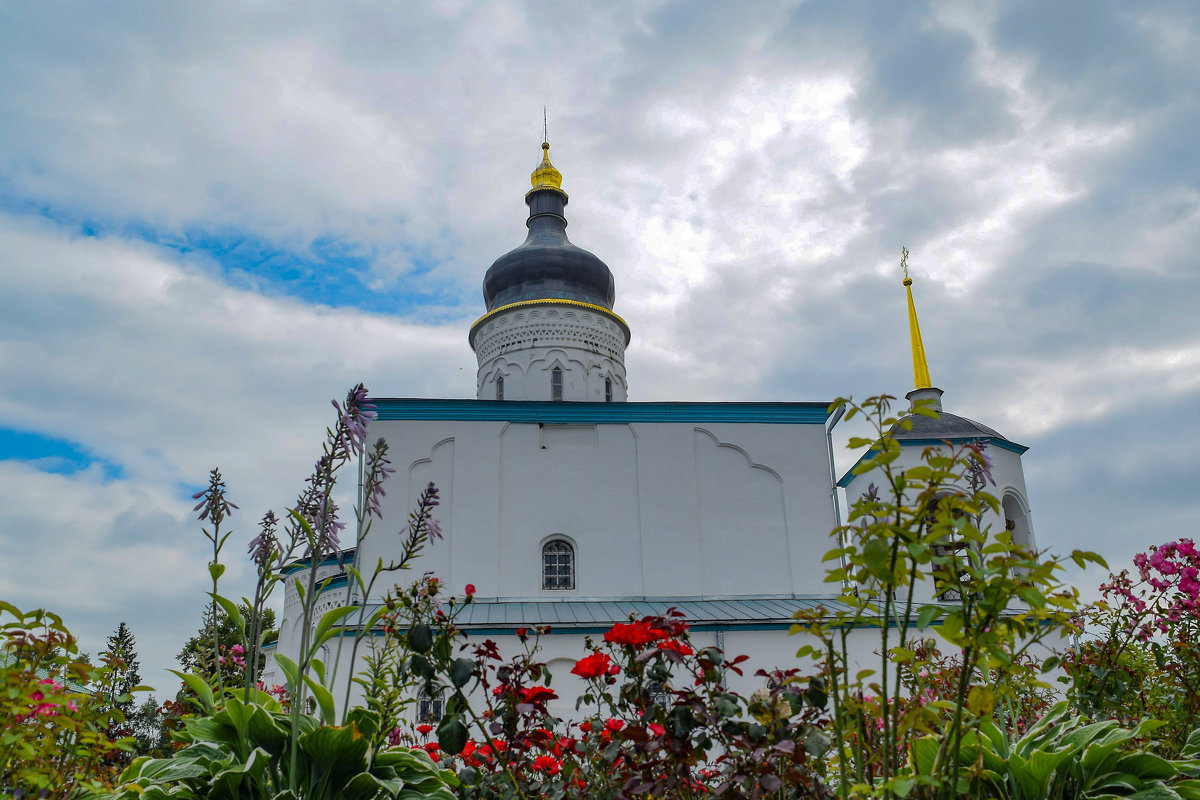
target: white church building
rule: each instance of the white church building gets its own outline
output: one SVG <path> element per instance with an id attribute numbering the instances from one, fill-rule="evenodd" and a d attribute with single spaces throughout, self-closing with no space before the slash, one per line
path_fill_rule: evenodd
<path id="1" fill-rule="evenodd" d="M 517 652 L 516 629 L 550 625 L 541 643 L 560 698 L 549 710 L 569 719 L 584 684 L 569 673 L 588 634 L 598 638 L 614 623 L 676 607 L 688 617 L 696 644 L 752 656 L 743 678 L 731 677 L 731 688 L 747 694 L 763 684 L 754 669 L 795 666 L 799 640 L 787 634 L 796 610 L 836 606 L 837 587 L 824 582 L 831 530 L 840 524 L 838 487 L 856 498 L 864 489 L 851 471 L 839 481 L 834 471 L 829 402 L 629 402 L 624 356 L 631 329 L 614 310 L 616 291 L 612 273 L 598 257 L 570 242 L 566 236 L 568 195 L 543 143 L 543 159 L 531 176 L 526 241 L 496 260 L 484 277 L 485 312 L 471 327 L 467 338 L 478 359 L 477 399 L 375 398 L 379 415 L 369 434 L 386 438 L 396 472 L 389 484 L 382 517 L 353 559 L 366 572 L 397 554 L 399 538 L 385 534 L 400 528 L 425 485 L 435 483 L 442 498 L 436 514 L 446 537 L 424 551 L 418 569 L 432 571 L 456 594 L 472 583 L 477 595 L 459 621 L 470 637 L 495 639 L 504 653 Z M 914 462 L 925 445 L 946 441 L 989 441 L 1005 520 L 992 520 L 1032 544 L 1029 508 L 1020 459 L 1025 448 L 970 420 L 945 413 L 937 421 L 920 416 L 902 441 Z M 299 650 L 298 598 L 288 586 L 278 648 L 289 655 Z M 909 291 L 918 397 L 942 395 L 929 381 Z M 333 559 L 321 569 L 334 578 L 324 608 L 341 602 L 346 590 Z M 271 663 L 265 681 L 281 682 Z"/>

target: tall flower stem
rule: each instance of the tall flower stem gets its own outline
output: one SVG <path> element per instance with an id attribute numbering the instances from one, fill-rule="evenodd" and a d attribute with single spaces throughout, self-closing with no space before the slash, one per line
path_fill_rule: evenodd
<path id="1" fill-rule="evenodd" d="M 201 512 L 198 518 L 201 522 L 208 520 L 212 523 L 212 531 L 202 527 L 202 531 L 213 545 L 213 558 L 209 565 L 209 570 L 212 581 L 212 598 L 210 604 L 210 627 L 213 647 L 212 662 L 219 698 L 224 696 L 223 678 L 221 672 L 221 662 L 219 636 L 219 610 L 217 601 L 218 583 L 224 569 L 219 560 L 221 550 L 232 531 L 221 533 L 221 523 L 238 507 L 227 499 L 225 484 L 218 467 L 210 471 L 209 486 L 193 495 L 193 499 L 199 500 L 193 510 Z"/>

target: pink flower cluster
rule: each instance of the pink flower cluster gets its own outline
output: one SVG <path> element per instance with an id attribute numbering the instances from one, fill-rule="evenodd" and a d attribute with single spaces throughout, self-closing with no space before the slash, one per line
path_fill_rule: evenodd
<path id="1" fill-rule="evenodd" d="M 228 663 L 239 669 L 244 668 L 245 664 L 244 656 L 245 651 L 242 645 L 235 644 L 228 648 L 228 655 L 218 657 L 218 663 L 223 665 Z M 222 646 L 222 650 L 226 649 Z"/>
<path id="2" fill-rule="evenodd" d="M 20 720 L 25 721 L 39 717 L 55 716 L 64 704 L 60 700 L 47 699 L 46 692 L 50 692 L 53 695 L 61 693 L 65 690 L 64 686 L 49 678 L 39 681 L 39 686 L 47 686 L 46 690 L 38 689 L 29 694 L 34 705 L 29 706 L 30 712 Z M 68 710 L 72 712 L 78 710 L 74 700 L 69 700 L 65 705 Z"/>
<path id="3" fill-rule="evenodd" d="M 1172 624 L 1187 618 L 1200 619 L 1200 552 L 1191 538 L 1183 538 L 1178 541 L 1152 547 L 1145 553 L 1141 553 L 1134 557 L 1134 564 L 1139 572 L 1140 581 L 1134 584 L 1127 571 L 1112 577 L 1111 582 L 1099 586 L 1104 597 L 1120 597 L 1140 620 L 1139 636 L 1144 642 L 1156 633 L 1166 634 Z"/>

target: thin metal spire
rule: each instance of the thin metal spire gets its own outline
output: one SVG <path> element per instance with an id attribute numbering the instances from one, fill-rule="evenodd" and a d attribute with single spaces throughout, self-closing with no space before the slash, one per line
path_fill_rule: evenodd
<path id="1" fill-rule="evenodd" d="M 548 133 L 547 114 L 546 107 L 544 104 L 543 111 L 544 122 L 543 129 L 543 143 L 548 144 Z"/>
<path id="2" fill-rule="evenodd" d="M 902 246 L 901 263 L 904 274 L 903 284 L 906 288 L 914 375 L 914 389 L 921 389 L 930 388 L 932 384 L 927 363 L 911 288 L 912 280 L 909 276 L 908 267 L 908 259 L 909 251 Z"/>

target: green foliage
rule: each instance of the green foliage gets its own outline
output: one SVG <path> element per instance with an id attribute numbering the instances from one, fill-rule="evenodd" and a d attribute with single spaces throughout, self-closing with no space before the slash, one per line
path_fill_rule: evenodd
<path id="1" fill-rule="evenodd" d="M 128 718 L 134 707 L 133 693 L 141 684 L 136 647 L 136 639 L 123 620 L 114 633 L 107 638 L 106 648 L 111 667 L 110 695 L 108 700 Z"/>
<path id="2" fill-rule="evenodd" d="M 992 532 L 988 520 L 999 518 L 999 500 L 986 490 L 991 481 L 989 456 L 983 443 L 971 442 L 924 448 L 919 463 L 906 465 L 895 432 L 911 428 L 911 419 L 891 415 L 891 398 L 883 396 L 855 405 L 842 399 L 847 420 L 862 414 L 873 424 L 875 436 L 850 443 L 869 449 L 854 472 L 874 476 L 869 492 L 854 500 L 847 525 L 834 532 L 839 545 L 825 557 L 835 562 L 826 579 L 839 585 L 845 609 L 829 615 L 822 609 L 800 620 L 792 630 L 816 636 L 822 645 L 801 650 L 815 659 L 828 681 L 834 708 L 834 759 L 840 796 L 952 797 L 961 789 L 961 745 L 983 721 L 1021 705 L 1030 691 L 1049 688 L 1043 681 L 1029 679 L 1026 655 L 1035 644 L 1071 631 L 1080 605 L 1077 591 L 1059 580 L 1063 559 L 1036 554 L 1017 545 L 1006 531 Z M 946 685 L 926 630 L 937 621 L 939 637 L 961 651 L 952 687 Z M 877 663 L 856 664 L 848 643 L 853 631 L 865 627 L 878 628 Z M 913 774 L 905 763 L 914 740 L 932 734 L 938 745 L 926 770 Z M 920 588 L 941 600 L 932 604 L 918 602 Z M 1075 552 L 1076 561 L 1101 561 L 1093 553 Z M 936 417 L 934 410 L 918 406 L 912 413 Z"/>
<path id="3" fill-rule="evenodd" d="M 1190 537 L 1152 547 L 1134 557 L 1136 577 L 1127 570 L 1113 575 L 1100 587 L 1102 598 L 1085 613 L 1087 634 L 1063 657 L 1063 666 L 1069 677 L 1069 697 L 1081 712 L 1097 717 L 1117 720 L 1128 727 L 1147 717 L 1163 721 L 1153 744 L 1159 754 L 1177 756 L 1189 735 L 1200 723 L 1200 580 L 1200 551 Z"/>
<path id="4" fill-rule="evenodd" d="M 215 800 L 304 798 L 308 800 L 368 800 L 372 798 L 422 797 L 437 800 L 455 800 L 451 788 L 458 783 L 452 773 L 439 769 L 423 751 L 372 747 L 371 741 L 379 726 L 378 716 L 367 710 L 356 710 L 343 726 L 325 725 L 310 715 L 284 712 L 277 701 L 258 691 L 250 704 L 232 696 L 228 697 L 221 708 L 209 708 L 206 716 L 185 720 L 185 730 L 178 736 L 186 746 L 169 758 L 139 758 L 121 775 L 118 787 L 110 793 L 98 793 L 92 796 L 109 800 L 164 800 L 169 797 L 208 798 Z M 295 732 L 299 755 L 293 762 L 288 745 Z"/>
<path id="5" fill-rule="evenodd" d="M 1084 716 L 1070 715 L 1068 703 L 1059 703 L 1014 743 L 990 720 L 986 719 L 965 737 L 959 756 L 972 796 L 1012 800 L 1093 800 L 1122 797 L 1155 798 L 1200 798 L 1200 780 L 1188 776 L 1200 775 L 1200 759 L 1167 760 L 1136 745 L 1137 740 L 1147 740 L 1162 723 L 1145 719 L 1133 728 L 1122 728 L 1115 720 L 1091 723 Z M 931 768 L 938 742 L 932 736 L 914 742 L 914 768 L 919 772 Z"/>
<path id="6" fill-rule="evenodd" d="M 109 733 L 125 723 L 121 711 L 113 705 L 112 686 L 123 685 L 113 672 L 114 659 L 105 654 L 104 664 L 98 667 L 80 660 L 76 641 L 57 615 L 40 609 L 26 613 L 0 600 L 0 794 L 7 796 L 35 796 L 53 799 L 70 797 L 78 790 L 104 788 L 111 777 L 115 760 L 131 745 L 127 740 L 113 741 Z M 118 701 L 128 695 L 115 695 Z"/>

